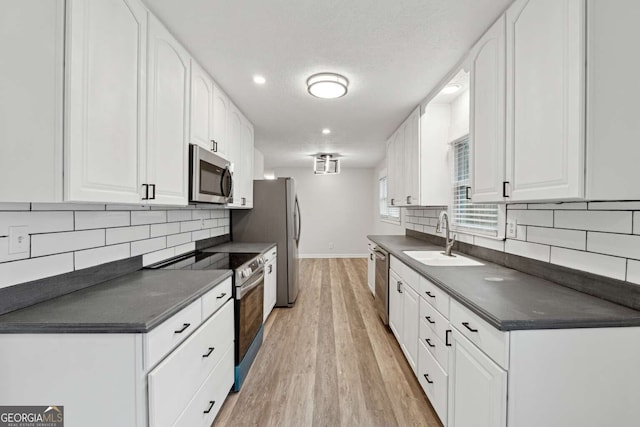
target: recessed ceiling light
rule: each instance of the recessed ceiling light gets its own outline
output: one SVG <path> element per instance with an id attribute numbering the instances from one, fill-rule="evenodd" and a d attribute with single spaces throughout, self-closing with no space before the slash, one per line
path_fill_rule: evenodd
<path id="1" fill-rule="evenodd" d="M 462 87 L 458 84 L 452 84 L 445 86 L 441 91 L 441 93 L 446 94 L 451 94 L 456 92 Z"/>
<path id="2" fill-rule="evenodd" d="M 266 79 L 263 76 L 259 75 L 254 75 L 253 78 L 254 83 L 261 85 L 266 83 Z"/>
<path id="3" fill-rule="evenodd" d="M 333 73 L 319 73 L 313 75 L 307 79 L 307 84 L 308 92 L 312 95 L 319 98 L 330 99 L 342 97 L 347 93 L 349 82 L 346 77 Z"/>
<path id="4" fill-rule="evenodd" d="M 331 133 L 331 130 L 327 128 L 324 128 L 322 131 L 323 134 L 327 135 Z"/>

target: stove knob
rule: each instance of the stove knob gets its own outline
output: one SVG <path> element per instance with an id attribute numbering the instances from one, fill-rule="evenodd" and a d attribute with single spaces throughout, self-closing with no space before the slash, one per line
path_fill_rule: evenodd
<path id="1" fill-rule="evenodd" d="M 259 257 L 258 259 L 258 263 L 259 265 L 263 265 L 265 264 L 265 260 L 264 257 Z"/>
<path id="2" fill-rule="evenodd" d="M 246 268 L 242 270 L 240 274 L 242 278 L 246 278 L 250 276 L 252 273 L 252 272 L 251 268 Z"/>

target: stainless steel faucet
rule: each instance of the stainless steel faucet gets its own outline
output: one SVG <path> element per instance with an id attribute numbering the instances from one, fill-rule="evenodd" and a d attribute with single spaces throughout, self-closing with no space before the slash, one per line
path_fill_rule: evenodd
<path id="1" fill-rule="evenodd" d="M 436 232 L 441 232 L 442 223 L 444 221 L 446 233 L 444 255 L 448 256 L 452 256 L 451 251 L 456 239 L 456 235 L 454 234 L 452 239 L 450 239 L 450 226 L 447 211 L 441 211 L 436 229 Z"/>

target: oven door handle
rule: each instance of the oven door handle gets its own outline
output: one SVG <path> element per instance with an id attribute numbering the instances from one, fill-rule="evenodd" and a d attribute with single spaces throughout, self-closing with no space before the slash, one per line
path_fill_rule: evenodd
<path id="1" fill-rule="evenodd" d="M 257 279 L 247 285 L 247 284 L 242 285 L 238 290 L 237 295 L 237 299 L 241 299 L 250 291 L 256 287 L 259 286 L 260 282 L 264 282 L 264 271 L 262 271 Z"/>

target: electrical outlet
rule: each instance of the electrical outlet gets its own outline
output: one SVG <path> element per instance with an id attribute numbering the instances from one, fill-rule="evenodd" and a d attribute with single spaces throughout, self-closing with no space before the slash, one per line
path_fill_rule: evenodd
<path id="1" fill-rule="evenodd" d="M 16 254 L 28 252 L 30 248 L 30 240 L 27 226 L 13 226 L 9 228 L 9 254 Z"/>
<path id="2" fill-rule="evenodd" d="M 506 227 L 506 234 L 508 238 L 517 238 L 517 220 L 513 219 L 509 220 L 507 220 Z"/>

